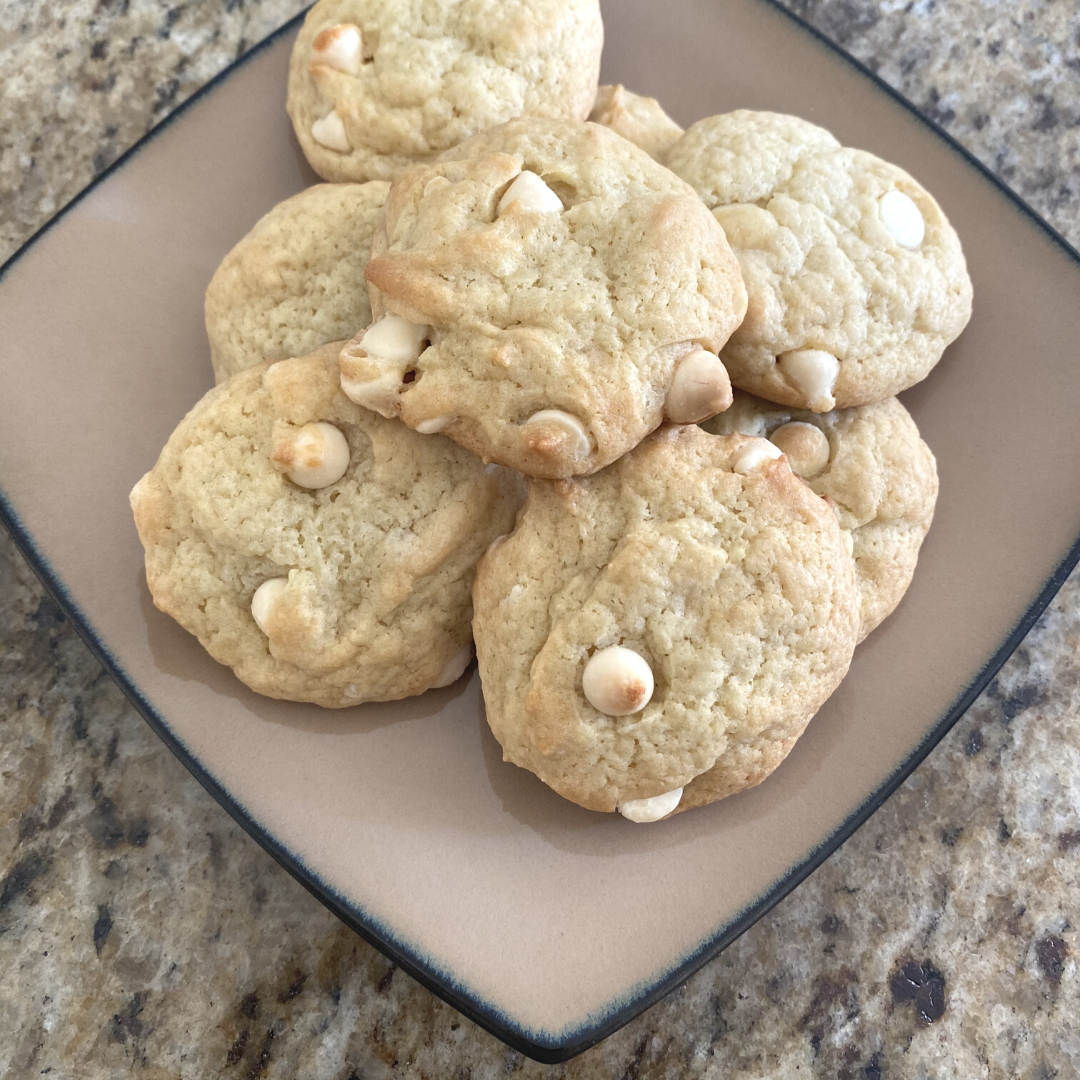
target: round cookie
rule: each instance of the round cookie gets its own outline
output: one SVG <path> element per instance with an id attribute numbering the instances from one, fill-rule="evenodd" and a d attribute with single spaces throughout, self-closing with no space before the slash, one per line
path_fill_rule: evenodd
<path id="1" fill-rule="evenodd" d="M 308 14 L 294 46 L 289 72 L 288 111 L 304 154 L 319 176 L 334 181 L 394 180 L 414 164 L 427 162 L 478 132 L 518 116 L 586 118 L 593 104 L 598 82 L 603 30 L 598 0 L 426 0 L 422 5 L 406 0 L 319 0 Z"/>
<path id="2" fill-rule="evenodd" d="M 227 255 L 212 278 L 205 297 L 205 320 L 217 382 L 257 363 L 303 355 L 328 342 L 348 338 L 372 321 L 364 273 L 374 234 L 390 184 L 381 181 L 364 184 L 322 184 L 313 186 L 272 208 Z"/>
<path id="3" fill-rule="evenodd" d="M 508 471 L 485 465 L 448 440 L 421 436 L 356 406 L 339 391 L 336 342 L 306 357 L 256 365 L 211 390 L 179 424 L 153 468 L 133 489 L 130 500 L 146 555 L 146 578 L 155 603 L 194 635 L 218 662 L 228 665 L 249 687 L 268 696 L 335 707 L 408 696 L 456 680 L 470 661 L 471 588 L 476 561 L 492 539 L 511 528 L 521 495 L 519 479 Z"/>
<path id="4" fill-rule="evenodd" d="M 354 400 L 421 431 L 440 430 L 484 458 L 535 476 L 555 478 L 593 473 L 627 452 L 666 418 L 693 423 L 728 406 L 730 382 L 716 355 L 744 314 L 745 295 L 736 261 L 720 228 L 689 186 L 619 135 L 597 124 L 520 118 L 473 138 L 429 166 L 415 169 L 394 184 L 386 202 L 385 233 L 377 233 L 367 275 L 376 323 L 342 353 L 342 385 Z"/>
<path id="5" fill-rule="evenodd" d="M 912 580 L 920 548 L 932 522 L 938 491 L 936 461 L 904 406 L 895 397 L 870 405 L 821 414 L 782 407 L 738 391 L 730 410 L 702 424 L 706 430 L 718 435 L 738 433 L 769 439 L 786 453 L 790 468 L 831 504 L 852 548 L 860 599 L 860 642 L 896 608 Z"/>
<path id="6" fill-rule="evenodd" d="M 793 474 L 770 442 L 741 436 L 715 437 L 694 426 L 666 426 L 608 469 L 588 478 L 560 482 L 532 481 L 514 533 L 492 545 L 479 564 L 474 591 L 474 632 L 488 721 L 508 760 L 533 772 L 561 795 L 591 810 L 620 812 L 640 822 L 715 800 L 762 781 L 780 762 L 848 669 L 858 630 L 858 601 L 853 567 L 832 509 Z"/>
<path id="7" fill-rule="evenodd" d="M 640 96 L 629 91 L 621 85 L 600 85 L 589 120 L 610 128 L 645 151 L 656 160 L 663 163 L 667 153 L 683 133 L 683 129 L 667 115 L 656 99 Z"/>
<path id="8" fill-rule="evenodd" d="M 665 163 L 694 187 L 724 228 L 741 265 L 749 299 L 746 319 L 730 340 L 722 357 L 736 386 L 778 403 L 822 412 L 880 401 L 923 379 L 966 325 L 971 313 L 972 290 L 959 240 L 934 198 L 903 170 L 866 152 L 843 148 L 828 131 L 792 116 L 743 110 L 705 119 L 691 126 L 671 149 Z"/>

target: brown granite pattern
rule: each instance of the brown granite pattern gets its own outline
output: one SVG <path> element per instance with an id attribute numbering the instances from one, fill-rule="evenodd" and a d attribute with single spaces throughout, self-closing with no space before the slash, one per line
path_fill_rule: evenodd
<path id="1" fill-rule="evenodd" d="M 988 691 L 888 804 L 809 880 L 685 986 L 606 1042 L 567 1065 L 545 1068 L 522 1058 L 457 1015 L 344 928 L 235 826 L 136 716 L 4 537 L 0 542 L 0 1076 L 304 1078 L 343 1080 L 504 1076 L 628 1080 L 817 1076 L 864 1080 L 907 1078 L 1062 1078 L 1080 1075 L 1080 933 L 1080 575 L 1072 579 Z M 193 4 L 127 0 L 22 1 L 0 7 L 0 246 L 6 255 L 130 143 L 242 50 L 299 7 L 293 0 L 222 0 Z M 1065 1 L 789 0 L 797 10 L 923 106 L 1012 184 L 1074 244 L 1080 243 L 1080 8 Z"/>

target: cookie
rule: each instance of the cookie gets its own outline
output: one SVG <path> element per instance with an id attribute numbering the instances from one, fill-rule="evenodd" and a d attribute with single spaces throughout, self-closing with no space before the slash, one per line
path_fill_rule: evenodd
<path id="1" fill-rule="evenodd" d="M 683 133 L 683 129 L 667 115 L 656 99 L 634 94 L 621 85 L 601 85 L 598 90 L 596 100 L 588 120 L 610 128 L 645 151 L 656 160 L 663 163 L 667 153 Z"/>
<path id="2" fill-rule="evenodd" d="M 484 458 L 535 476 L 556 478 L 595 472 L 631 449 L 666 418 L 690 423 L 721 411 L 730 401 L 729 380 L 716 355 L 743 316 L 746 298 L 737 265 L 721 229 L 688 185 L 616 133 L 592 123 L 520 118 L 473 138 L 435 164 L 415 169 L 393 185 L 385 207 L 385 233 L 377 234 L 367 272 L 375 324 L 342 352 L 342 385 L 353 400 L 422 431 L 441 431 Z"/>
<path id="3" fill-rule="evenodd" d="M 227 255 L 212 278 L 205 297 L 205 318 L 215 376 L 218 382 L 259 362 L 301 356 L 328 342 L 348 338 L 371 323 L 371 311 L 363 272 L 370 254 L 372 239 L 390 184 L 373 182 L 365 184 L 324 184 L 312 186 L 273 208 Z"/>
<path id="4" fill-rule="evenodd" d="M 832 509 L 796 477 L 771 442 L 739 435 L 715 437 L 694 426 L 665 426 L 620 461 L 592 477 L 561 482 L 533 481 L 514 533 L 492 545 L 479 564 L 474 591 L 474 634 L 489 723 L 508 760 L 533 772 L 562 796 L 594 811 L 616 811 L 640 822 L 703 804 L 761 782 L 780 762 L 849 667 L 858 629 L 858 599 L 853 567 Z"/>
<path id="5" fill-rule="evenodd" d="M 215 660 L 227 665 L 251 688 L 268 696 L 335 707 L 408 696 L 456 680 L 470 661 L 471 588 L 476 561 L 492 539 L 511 528 L 520 498 L 519 480 L 506 470 L 485 465 L 447 439 L 424 437 L 355 405 L 339 391 L 336 342 L 306 357 L 253 366 L 211 390 L 179 424 L 153 468 L 135 487 L 130 498 L 146 557 L 146 577 L 155 604 L 195 635 Z"/>
<path id="6" fill-rule="evenodd" d="M 425 163 L 478 132 L 518 116 L 587 118 L 596 96 L 603 34 L 598 0 L 426 0 L 422 5 L 405 0 L 319 0 L 308 14 L 294 46 L 290 65 L 287 108 L 301 147 L 313 169 L 326 180 L 340 181 L 393 180 L 415 164 Z"/>
<path id="7" fill-rule="evenodd" d="M 820 413 L 880 401 L 923 379 L 966 325 L 971 313 L 972 289 L 958 237 L 933 197 L 903 170 L 866 152 L 842 147 L 828 131 L 795 117 L 765 112 L 738 111 L 705 119 L 691 126 L 669 151 L 665 164 L 692 184 L 723 226 L 741 266 L 749 298 L 747 317 L 722 353 L 734 385 L 775 402 Z"/>
<path id="8" fill-rule="evenodd" d="M 717 436 L 739 433 L 769 439 L 785 452 L 790 468 L 831 504 L 853 552 L 860 599 L 860 642 L 896 608 L 911 582 L 921 546 L 931 524 L 938 492 L 936 462 L 909 413 L 897 399 L 821 414 L 782 407 L 738 391 L 731 409 L 702 425 Z"/>

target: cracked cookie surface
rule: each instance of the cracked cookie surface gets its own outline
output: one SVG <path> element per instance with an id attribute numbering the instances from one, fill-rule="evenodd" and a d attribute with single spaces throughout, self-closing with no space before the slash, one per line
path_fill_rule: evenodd
<path id="1" fill-rule="evenodd" d="M 592 107 L 597 89 L 603 32 L 598 0 L 424 0 L 320 0 L 308 14 L 293 49 L 289 76 L 288 111 L 304 154 L 318 175 L 333 181 L 393 180 L 414 164 L 426 162 L 480 131 L 520 116 L 586 118 Z"/>
<path id="2" fill-rule="evenodd" d="M 514 532 L 491 547 L 480 562 L 476 580 L 474 629 L 488 720 L 508 760 L 535 773 L 562 796 L 593 810 L 612 811 L 629 801 L 650 800 L 682 787 L 679 810 L 710 802 L 761 781 L 777 766 L 848 669 L 858 629 L 858 602 L 853 567 L 832 509 L 791 472 L 783 459 L 751 461 L 760 439 L 712 436 L 690 425 L 666 426 L 612 466 L 591 477 L 559 482 L 533 481 Z M 630 651 L 647 664 L 655 687 L 643 686 L 634 663 L 612 697 L 645 707 L 628 715 L 605 715 L 589 698 L 603 702 L 585 678 L 594 656 L 610 657 L 613 646 Z"/>
<path id="3" fill-rule="evenodd" d="M 723 226 L 741 266 L 749 298 L 747 316 L 726 347 L 722 357 L 736 386 L 778 403 L 821 412 L 880 401 L 923 379 L 970 319 L 972 290 L 958 237 L 934 198 L 905 171 L 864 151 L 845 148 L 827 131 L 793 116 L 742 110 L 697 121 L 671 148 L 665 163 L 692 185 Z"/>
<path id="4" fill-rule="evenodd" d="M 205 319 L 215 376 L 218 382 L 256 363 L 301 356 L 329 342 L 349 338 L 372 321 L 364 270 L 369 259 L 372 239 L 390 185 L 383 181 L 364 184 L 318 184 L 273 207 L 232 249 L 215 272 L 205 295 Z"/>
<path id="5" fill-rule="evenodd" d="M 393 362 L 370 339 L 343 353 L 341 373 L 363 403 L 422 431 L 433 425 L 476 453 L 534 476 L 554 478 L 595 472 L 628 451 L 667 417 L 686 422 L 711 416 L 730 401 L 728 379 L 714 357 L 743 317 L 746 299 L 737 263 L 720 228 L 690 187 L 625 139 L 598 124 L 522 119 L 481 134 L 447 153 L 440 162 L 414 170 L 393 185 L 386 204 L 385 234 L 377 233 L 367 271 L 374 318 L 390 314 L 417 328 L 416 349 L 396 351 Z"/>
<path id="6" fill-rule="evenodd" d="M 703 424 L 706 430 L 721 435 L 737 433 L 771 439 L 788 454 L 789 464 L 817 494 L 830 500 L 842 528 L 850 535 L 860 597 L 860 642 L 896 608 L 911 582 L 921 546 L 932 522 L 938 491 L 936 461 L 904 406 L 895 398 L 865 406 L 819 414 L 780 406 L 738 391 L 731 409 Z"/>
<path id="7" fill-rule="evenodd" d="M 336 342 L 308 356 L 251 367 L 210 391 L 177 427 L 153 468 L 135 487 L 130 498 L 146 557 L 147 580 L 155 604 L 195 635 L 216 661 L 230 666 L 249 687 L 269 696 L 336 707 L 414 695 L 461 674 L 469 660 L 472 581 L 477 560 L 492 539 L 511 528 L 520 497 L 520 481 L 506 470 L 488 466 L 441 436 L 424 437 L 355 405 L 339 390 Z M 312 435 L 329 435 L 340 454 L 311 458 Z"/>

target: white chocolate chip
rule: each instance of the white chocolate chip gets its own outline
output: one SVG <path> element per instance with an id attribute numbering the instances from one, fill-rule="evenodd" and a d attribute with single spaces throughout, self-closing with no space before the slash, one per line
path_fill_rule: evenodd
<path id="1" fill-rule="evenodd" d="M 348 139 L 342 119 L 336 110 L 332 110 L 324 118 L 314 121 L 311 127 L 311 135 L 317 143 L 328 149 L 343 153 L 349 153 L 352 149 Z"/>
<path id="2" fill-rule="evenodd" d="M 626 801 L 618 804 L 618 812 L 627 819 L 637 823 L 649 823 L 657 821 L 665 817 L 675 810 L 681 800 L 683 788 L 681 787 L 654 797 Z"/>
<path id="3" fill-rule="evenodd" d="M 350 378 L 343 368 L 340 379 L 341 388 L 348 398 L 358 404 L 391 420 L 397 417 L 397 402 L 401 387 L 402 370 L 386 370 L 371 379 Z"/>
<path id="4" fill-rule="evenodd" d="M 539 411 L 528 418 L 522 426 L 527 429 L 526 439 L 529 445 L 539 453 L 550 454 L 555 448 L 555 443 L 560 445 L 566 441 L 570 441 L 571 457 L 576 460 L 588 457 L 592 450 L 592 442 L 585 426 L 579 419 L 561 410 L 555 409 L 547 409 Z M 554 432 L 554 438 L 548 436 L 548 432 Z"/>
<path id="5" fill-rule="evenodd" d="M 612 646 L 597 651 L 586 664 L 582 678 L 582 690 L 588 701 L 600 712 L 610 716 L 622 716 L 638 712 L 648 704 L 654 691 L 654 677 L 647 661 L 636 652 L 621 646 Z"/>
<path id="6" fill-rule="evenodd" d="M 288 577 L 279 577 L 270 579 L 264 582 L 256 589 L 251 602 L 251 613 L 258 627 L 264 634 L 268 634 L 267 623 L 271 613 L 288 586 Z"/>
<path id="7" fill-rule="evenodd" d="M 457 421 L 457 416 L 443 416 L 421 421 L 415 425 L 414 430 L 421 434 L 433 434 L 441 432 Z"/>
<path id="8" fill-rule="evenodd" d="M 879 204 L 882 221 L 886 228 L 900 246 L 914 251 L 921 246 L 925 235 L 925 221 L 918 207 L 910 197 L 896 188 L 881 196 Z"/>
<path id="9" fill-rule="evenodd" d="M 804 395 L 811 410 L 817 412 L 826 412 L 836 407 L 832 393 L 839 371 L 839 362 L 835 356 L 822 350 L 812 349 L 799 349 L 780 354 L 778 361 L 782 374 Z"/>
<path id="10" fill-rule="evenodd" d="M 767 461 L 779 459 L 782 455 L 782 451 L 769 440 L 756 438 L 744 448 L 733 463 L 733 470 L 739 474 L 746 475 L 754 471 Z"/>
<path id="11" fill-rule="evenodd" d="M 436 175 L 427 181 L 424 188 L 422 197 L 425 198 L 441 190 L 451 186 L 451 182 L 447 177 L 440 175 Z"/>
<path id="12" fill-rule="evenodd" d="M 368 328 L 361 337 L 350 342 L 343 348 L 340 357 L 342 390 L 351 400 L 388 418 L 396 418 L 398 400 L 404 384 L 407 366 L 417 360 L 423 351 L 430 329 L 427 325 L 412 323 L 396 315 L 388 314 Z"/>
<path id="13" fill-rule="evenodd" d="M 849 556 L 853 556 L 853 536 L 850 530 L 842 529 L 841 532 L 842 539 L 846 550 Z"/>
<path id="14" fill-rule="evenodd" d="M 376 357 L 395 362 L 406 362 L 418 359 L 424 349 L 425 342 L 430 332 L 430 326 L 412 323 L 397 315 L 387 314 L 368 328 L 360 340 L 360 346 L 369 356 Z"/>
<path id="15" fill-rule="evenodd" d="M 559 213 L 565 209 L 561 200 L 539 175 L 525 169 L 513 181 L 498 203 L 497 214 L 501 217 L 512 203 L 517 202 L 523 211 L 536 213 Z"/>
<path id="16" fill-rule="evenodd" d="M 362 40 L 360 28 L 353 24 L 340 24 L 322 30 L 315 38 L 312 44 L 312 61 L 329 66 L 350 75 L 358 75 L 362 64 Z"/>
<path id="17" fill-rule="evenodd" d="M 800 421 L 792 421 L 775 429 L 769 438 L 786 455 L 791 470 L 797 475 L 807 480 L 818 475 L 828 464 L 830 456 L 830 447 L 828 439 L 824 432 L 815 425 Z"/>
<path id="18" fill-rule="evenodd" d="M 273 460 L 284 466 L 286 474 L 297 485 L 311 489 L 323 488 L 335 483 L 343 476 L 348 467 L 350 456 L 348 443 L 342 432 L 334 425 L 324 422 L 313 422 L 305 425 L 274 449 Z"/>
<path id="19" fill-rule="evenodd" d="M 462 648 L 448 660 L 435 680 L 431 685 L 432 688 L 442 688 L 450 685 L 459 680 L 470 663 L 473 653 L 472 646 L 470 645 Z"/>
<path id="20" fill-rule="evenodd" d="M 727 409 L 733 401 L 730 379 L 725 367 L 717 355 L 698 348 L 688 354 L 677 365 L 665 402 L 665 416 L 674 423 L 693 423 L 703 420 Z"/>

